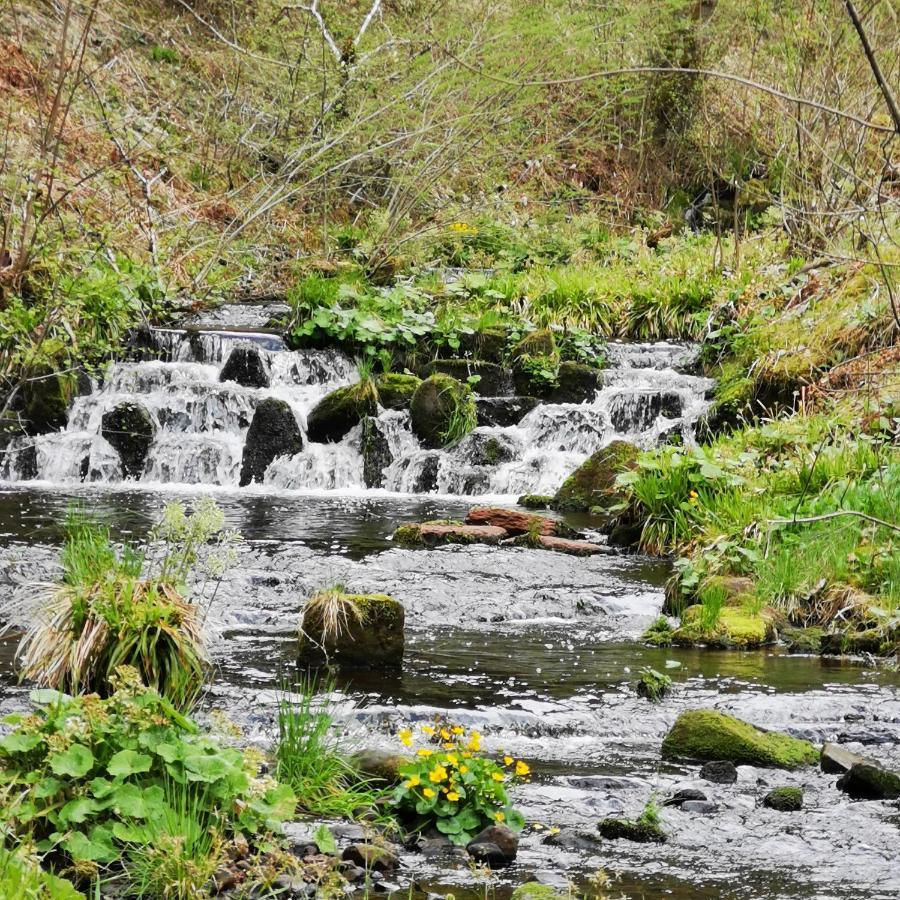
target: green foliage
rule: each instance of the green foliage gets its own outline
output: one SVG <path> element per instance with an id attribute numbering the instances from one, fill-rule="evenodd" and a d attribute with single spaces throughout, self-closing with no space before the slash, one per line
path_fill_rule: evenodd
<path id="1" fill-rule="evenodd" d="M 278 741 L 275 751 L 277 778 L 293 788 L 302 809 L 315 815 L 356 817 L 372 809 L 376 796 L 351 762 L 349 754 L 343 750 L 335 728 L 334 708 L 329 698 L 334 691 L 334 682 L 318 683 L 311 679 L 295 686 L 293 694 L 284 696 L 279 700 L 277 717 Z"/>
<path id="2" fill-rule="evenodd" d="M 460 391 L 446 387 L 442 394 L 449 406 L 449 410 L 446 421 L 446 426 L 441 434 L 441 442 L 444 447 L 451 447 L 457 444 L 477 426 L 477 410 L 473 394 L 470 390 Z"/>
<path id="3" fill-rule="evenodd" d="M 702 630 L 706 632 L 714 631 L 719 621 L 722 609 L 727 599 L 727 592 L 723 586 L 716 584 L 706 584 L 699 590 L 699 596 L 701 607 L 698 621 Z"/>
<path id="4" fill-rule="evenodd" d="M 18 648 L 23 674 L 41 684 L 73 694 L 84 690 L 107 694 L 113 673 L 123 664 L 136 667 L 144 681 L 184 709 L 192 703 L 202 686 L 208 665 L 203 636 L 204 609 L 183 596 L 190 573 L 218 577 L 232 557 L 235 533 L 223 530 L 224 516 L 213 500 L 203 498 L 189 517 L 181 503 L 169 504 L 159 525 L 153 529 L 148 546 L 115 548 L 106 529 L 75 511 L 68 516 L 66 541 L 61 556 L 63 574 L 60 583 L 44 587 L 36 598 L 37 608 Z"/>
<path id="5" fill-rule="evenodd" d="M 167 830 L 184 829 L 188 817 L 215 834 L 228 835 L 237 830 L 256 835 L 266 835 L 293 813 L 296 801 L 290 788 L 258 773 L 259 761 L 252 752 L 233 749 L 200 732 L 197 726 L 155 691 L 143 686 L 136 670 L 123 666 L 112 678 L 112 693 L 106 700 L 92 694 L 73 698 L 47 689 L 31 694 L 37 709 L 33 714 L 7 717 L 15 729 L 0 742 L 0 779 L 9 797 L 2 812 L 3 823 L 20 838 L 36 840 L 41 851 L 60 850 L 75 862 L 110 863 L 141 844 L 152 843 Z M 180 831 L 171 837 L 179 839 L 189 833 Z"/>
<path id="6" fill-rule="evenodd" d="M 422 827 L 433 825 L 455 844 L 464 845 L 486 825 L 500 822 L 517 831 L 524 827 L 524 818 L 511 804 L 507 788 L 529 777 L 530 769 L 527 764 L 505 755 L 499 762 L 481 755 L 481 736 L 475 729 L 467 734 L 462 727 L 439 724 L 435 727 L 423 726 L 422 731 L 435 747 L 420 747 L 411 761 L 400 766 L 399 772 L 404 781 L 393 791 L 392 800 L 399 814 Z M 413 739 L 411 730 L 403 729 L 399 736 L 405 746 L 412 747 Z"/>
<path id="7" fill-rule="evenodd" d="M 0 847 L 0 897 L 13 899 L 18 897 L 22 900 L 84 900 L 84 895 L 76 890 L 69 882 L 41 870 L 37 861 L 26 856 L 23 851 L 13 852 Z"/>
<path id="8" fill-rule="evenodd" d="M 652 702 L 659 702 L 665 697 L 672 683 L 670 677 L 650 667 L 645 666 L 640 669 L 637 690 L 639 695 L 648 699 Z"/>
<path id="9" fill-rule="evenodd" d="M 154 45 L 151 49 L 150 54 L 151 59 L 155 62 L 161 62 L 173 65 L 179 63 L 179 55 L 175 49 L 158 45 Z"/>

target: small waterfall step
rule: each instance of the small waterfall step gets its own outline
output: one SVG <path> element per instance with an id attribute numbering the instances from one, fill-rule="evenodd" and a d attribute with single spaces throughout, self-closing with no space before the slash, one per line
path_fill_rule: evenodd
<path id="1" fill-rule="evenodd" d="M 263 490 L 385 490 L 410 494 L 505 495 L 552 493 L 586 457 L 617 438 L 648 447 L 675 434 L 690 443 L 694 421 L 709 407 L 705 396 L 713 382 L 691 374 L 697 363 L 698 348 L 679 343 L 610 344 L 602 387 L 584 404 L 543 402 L 523 397 L 478 397 L 478 427 L 452 449 L 424 449 L 411 431 L 408 410 L 381 409 L 355 426 L 336 444 L 309 441 L 306 422 L 311 411 L 328 393 L 359 380 L 355 364 L 346 354 L 334 349 L 287 350 L 279 335 L 231 328 L 155 328 L 144 335 L 145 353 L 154 358 L 111 364 L 102 381 L 73 404 L 65 431 L 13 440 L 0 464 L 0 478 L 7 481 L 41 480 L 66 483 L 116 483 L 123 480 L 120 437 L 108 424 L 131 415 L 149 422 L 139 483 L 148 484 L 205 484 L 237 489 L 248 437 L 256 410 L 265 399 L 283 404 L 296 421 L 299 438 L 289 455 L 274 455 L 262 474 Z"/>

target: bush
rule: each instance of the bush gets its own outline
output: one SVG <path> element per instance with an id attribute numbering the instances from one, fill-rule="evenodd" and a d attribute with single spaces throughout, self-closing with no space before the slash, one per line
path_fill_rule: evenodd
<path id="1" fill-rule="evenodd" d="M 529 777 L 530 769 L 526 763 L 505 755 L 499 762 L 481 755 L 481 735 L 476 731 L 467 732 L 462 727 L 439 724 L 435 726 L 422 726 L 422 732 L 435 747 L 418 748 L 415 759 L 399 768 L 403 782 L 395 789 L 392 800 L 399 813 L 411 819 L 421 827 L 434 826 L 456 844 L 465 845 L 488 824 L 503 823 L 517 831 L 524 827 L 524 818 L 510 803 L 508 787 Z M 412 731 L 405 729 L 399 733 L 404 746 L 412 746 Z"/>
<path id="2" fill-rule="evenodd" d="M 184 598 L 188 579 L 194 568 L 216 578 L 230 558 L 235 533 L 223 530 L 224 516 L 212 500 L 202 499 L 190 517 L 180 504 L 170 504 L 146 547 L 114 546 L 106 529 L 75 512 L 67 520 L 67 537 L 61 556 L 63 575 L 59 583 L 40 586 L 28 627 L 18 649 L 23 674 L 37 683 L 70 693 L 87 692 L 108 693 L 112 674 L 120 665 L 134 666 L 144 681 L 182 708 L 189 707 L 201 689 L 208 666 L 203 637 L 204 608 Z"/>
<path id="3" fill-rule="evenodd" d="M 18 837 L 36 840 L 41 851 L 59 850 L 76 863 L 111 863 L 158 834 L 186 811 L 172 802 L 190 802 L 191 815 L 206 825 L 210 833 L 224 838 L 238 830 L 251 835 L 267 835 L 295 811 L 296 800 L 290 788 L 258 773 L 259 761 L 252 752 L 233 749 L 200 732 L 197 726 L 154 690 L 144 687 L 135 668 L 123 667 L 112 677 L 112 694 L 105 700 L 93 694 L 75 698 L 45 689 L 31 694 L 37 709 L 32 715 L 12 715 L 5 720 L 16 729 L 0 741 L 0 779 L 8 791 L 2 815 L 4 822 Z"/>

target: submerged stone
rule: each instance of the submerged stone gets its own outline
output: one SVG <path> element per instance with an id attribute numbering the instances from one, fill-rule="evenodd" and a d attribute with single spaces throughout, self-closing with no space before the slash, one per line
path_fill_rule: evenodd
<path id="1" fill-rule="evenodd" d="M 618 818 L 607 818 L 600 821 L 598 829 L 601 836 L 609 840 L 626 840 L 643 843 L 665 843 L 668 837 L 658 823 L 640 820 L 633 820 Z"/>
<path id="2" fill-rule="evenodd" d="M 550 495 L 524 494 L 517 499 L 517 504 L 531 510 L 540 510 L 549 509 L 554 498 Z"/>
<path id="3" fill-rule="evenodd" d="M 772 789 L 767 793 L 763 799 L 763 806 L 775 810 L 783 812 L 796 812 L 803 808 L 803 792 L 802 788 L 793 786 L 786 786 Z"/>
<path id="4" fill-rule="evenodd" d="M 738 765 L 744 764 L 762 767 L 794 768 L 818 763 L 819 751 L 809 742 L 774 732 L 764 732 L 750 724 L 727 714 L 707 709 L 696 709 L 682 712 L 662 743 L 662 756 L 668 759 L 726 760 Z"/>
<path id="5" fill-rule="evenodd" d="M 424 371 L 427 376 L 438 374 L 447 375 L 470 385 L 475 393 L 482 396 L 493 397 L 510 395 L 512 388 L 512 381 L 507 370 L 498 364 L 481 360 L 455 359 L 442 359 L 431 362 Z"/>
<path id="6" fill-rule="evenodd" d="M 309 441 L 317 443 L 333 443 L 340 442 L 346 434 L 366 417 L 377 415 L 378 396 L 372 382 L 366 379 L 354 385 L 339 388 L 326 395 L 312 410 L 307 417 L 307 437 Z"/>
<path id="7" fill-rule="evenodd" d="M 447 375 L 432 375 L 421 383 L 412 396 L 410 409 L 412 430 L 426 448 L 437 449 L 459 440 L 475 427 L 477 419 L 475 403 L 471 387 Z"/>
<path id="8" fill-rule="evenodd" d="M 385 409 L 398 410 L 408 409 L 414 392 L 421 383 L 421 379 L 416 376 L 398 373 L 385 373 L 376 378 L 376 386 L 379 402 Z"/>
<path id="9" fill-rule="evenodd" d="M 532 539 L 530 535 L 522 535 L 516 543 L 524 543 L 537 548 L 563 553 L 574 556 L 584 557 L 603 554 L 612 552 L 603 545 L 581 540 L 577 540 L 545 535 L 540 535 Z"/>
<path id="10" fill-rule="evenodd" d="M 400 602 L 385 594 L 359 595 L 334 591 L 325 593 L 323 603 L 314 598 L 305 609 L 301 621 L 299 657 L 302 664 L 315 666 L 330 662 L 350 667 L 377 668 L 396 668 L 401 667 L 404 649 L 404 608 Z"/>
<path id="11" fill-rule="evenodd" d="M 155 425 L 149 412 L 144 406 L 134 403 L 123 403 L 104 413 L 102 417 L 101 435 L 116 451 L 120 458 L 124 479 L 139 479 L 143 473 L 147 457 L 155 432 Z"/>
<path id="12" fill-rule="evenodd" d="M 232 381 L 245 387 L 258 388 L 266 388 L 270 386 L 270 378 L 267 366 L 258 347 L 250 345 L 239 344 L 231 352 L 220 373 L 220 382 Z"/>
<path id="13" fill-rule="evenodd" d="M 874 762 L 867 761 L 854 763 L 846 773 L 837 782 L 837 787 L 854 799 L 894 799 L 900 797 L 900 773 L 892 771 Z"/>
<path id="14" fill-rule="evenodd" d="M 702 623 L 703 609 L 702 605 L 693 605 L 684 610 L 680 627 L 675 630 L 672 637 L 674 643 L 683 646 L 693 646 L 699 644 L 715 647 L 743 649 L 750 649 L 774 642 L 776 635 L 773 619 L 768 615 L 752 613 L 742 608 L 725 606 L 721 609 L 715 625 L 710 628 Z"/>
<path id="15" fill-rule="evenodd" d="M 585 511 L 598 506 L 607 508 L 616 501 L 615 481 L 618 475 L 633 467 L 639 451 L 637 447 L 624 441 L 614 441 L 608 445 L 592 454 L 574 473 L 567 478 L 554 497 L 553 506 L 559 510 Z"/>
<path id="16" fill-rule="evenodd" d="M 261 482 L 268 467 L 275 458 L 282 456 L 291 456 L 302 451 L 303 447 L 302 433 L 292 409 L 285 401 L 270 397 L 265 399 L 257 406 L 248 431 L 243 452 L 239 485 L 243 487 L 253 482 Z"/>

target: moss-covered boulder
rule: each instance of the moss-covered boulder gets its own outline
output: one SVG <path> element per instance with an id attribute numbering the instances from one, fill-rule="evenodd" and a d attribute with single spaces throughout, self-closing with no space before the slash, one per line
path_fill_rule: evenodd
<path id="1" fill-rule="evenodd" d="M 29 435 L 40 434 L 60 430 L 66 426 L 69 406 L 74 397 L 90 391 L 90 379 L 83 373 L 59 373 L 45 367 L 37 370 L 23 383 L 20 392 L 25 430 Z"/>
<path id="2" fill-rule="evenodd" d="M 595 452 L 570 475 L 557 492 L 553 499 L 553 507 L 561 510 L 585 512 L 596 507 L 607 508 L 618 500 L 615 488 L 615 481 L 618 475 L 634 467 L 639 451 L 633 444 L 617 440 Z"/>
<path id="3" fill-rule="evenodd" d="M 643 843 L 666 843 L 667 837 L 661 826 L 657 822 L 641 819 L 633 820 L 611 817 L 599 821 L 598 828 L 600 835 L 607 840 L 626 840 Z"/>
<path id="4" fill-rule="evenodd" d="M 310 600 L 304 609 L 301 621 L 299 647 L 299 658 L 302 665 L 320 665 L 328 662 L 347 667 L 378 668 L 396 668 L 401 667 L 404 649 L 404 609 L 401 603 L 388 595 L 380 594 L 365 595 L 344 593 L 340 591 L 326 591 Z"/>
<path id="5" fill-rule="evenodd" d="M 550 495 L 524 494 L 517 499 L 517 504 L 531 510 L 544 510 L 550 508 L 554 498 Z"/>
<path id="6" fill-rule="evenodd" d="M 477 421 L 476 408 L 473 393 L 469 386 L 449 376 L 436 374 L 424 380 L 412 396 L 410 409 L 412 430 L 425 447 L 435 449 L 455 444 L 475 428 Z"/>
<path id="7" fill-rule="evenodd" d="M 499 360 L 503 358 L 508 340 L 508 334 L 505 328 L 498 326 L 494 326 L 475 331 L 470 334 L 459 334 L 460 345 L 459 350 L 460 354 L 478 359 Z"/>
<path id="8" fill-rule="evenodd" d="M 362 421 L 361 448 L 363 459 L 363 478 L 366 488 L 381 488 L 384 484 L 384 473 L 394 460 L 385 428 L 378 419 L 367 415 Z"/>
<path id="9" fill-rule="evenodd" d="M 352 761 L 357 771 L 366 778 L 382 782 L 392 787 L 398 784 L 402 777 L 400 773 L 401 767 L 413 761 L 412 757 L 388 751 L 370 749 L 361 751 L 353 756 Z"/>
<path id="10" fill-rule="evenodd" d="M 510 351 L 509 357 L 514 366 L 526 358 L 541 357 L 550 357 L 556 354 L 556 343 L 552 332 L 548 329 L 541 329 L 530 333 L 520 340 Z"/>
<path id="11" fill-rule="evenodd" d="M 803 808 L 803 792 L 802 788 L 794 786 L 785 786 L 772 789 L 765 795 L 762 802 L 764 807 L 783 812 L 796 812 Z"/>
<path id="12" fill-rule="evenodd" d="M 424 370 L 424 375 L 444 374 L 471 385 L 474 392 L 479 395 L 493 397 L 510 395 L 512 388 L 512 381 L 507 370 L 496 363 L 479 360 L 457 359 L 440 359 L 432 362 Z"/>
<path id="13" fill-rule="evenodd" d="M 464 545 L 483 543 L 494 545 L 509 537 L 509 533 L 501 527 L 486 525 L 472 525 L 454 521 L 437 521 L 399 526 L 394 533 L 392 540 L 403 547 L 427 547 L 432 548 L 451 544 Z"/>
<path id="14" fill-rule="evenodd" d="M 817 764 L 820 752 L 809 742 L 774 732 L 765 732 L 748 723 L 727 714 L 707 709 L 697 709 L 682 712 L 662 743 L 662 756 L 667 759 L 720 760 L 730 761 L 736 764 L 792 769 L 804 765 Z"/>
<path id="15" fill-rule="evenodd" d="M 337 443 L 365 417 L 377 415 L 378 395 L 373 382 L 369 380 L 364 380 L 354 385 L 339 388 L 325 396 L 313 409 L 307 417 L 307 437 L 309 441 L 317 443 Z"/>
<path id="16" fill-rule="evenodd" d="M 751 649 L 775 642 L 776 632 L 772 616 L 766 612 L 754 613 L 743 607 L 727 606 L 720 610 L 716 623 L 710 627 L 703 622 L 704 606 L 697 604 L 683 610 L 680 627 L 675 630 L 672 636 L 673 643 L 682 646 L 694 646 L 700 644 L 712 647 L 739 649 Z"/>
<path id="17" fill-rule="evenodd" d="M 795 627 L 782 625 L 779 629 L 779 639 L 784 645 L 788 653 L 794 654 L 820 655 L 822 647 L 822 637 L 824 633 L 824 629 L 815 626 L 805 627 Z"/>
<path id="18" fill-rule="evenodd" d="M 375 382 L 380 405 L 386 409 L 401 410 L 409 408 L 410 402 L 415 391 L 421 383 L 421 379 L 414 375 L 395 373 L 387 373 L 377 377 Z"/>
<path id="19" fill-rule="evenodd" d="M 535 882 L 528 882 L 516 887 L 511 894 L 510 900 L 566 900 L 570 895 L 561 893 L 551 886 Z"/>
<path id="20" fill-rule="evenodd" d="M 538 391 L 537 395 L 548 402 L 560 404 L 579 404 L 593 401 L 597 392 L 603 385 L 603 378 L 602 371 L 586 364 L 569 361 L 564 361 L 558 366 L 555 386 L 547 386 Z"/>
<path id="21" fill-rule="evenodd" d="M 103 414 L 101 422 L 101 434 L 116 451 L 120 458 L 124 479 L 139 479 L 143 473 L 147 456 L 155 433 L 155 424 L 148 410 L 142 405 L 135 403 L 122 403 Z"/>
<path id="22" fill-rule="evenodd" d="M 900 773 L 892 771 L 874 762 L 864 761 L 854 763 L 846 773 L 837 782 L 837 787 L 855 799 L 869 799 L 873 800 L 888 799 L 895 799 L 900 797 Z"/>
<path id="23" fill-rule="evenodd" d="M 239 484 L 243 487 L 253 482 L 261 482 L 268 467 L 275 458 L 282 456 L 291 456 L 302 451 L 303 447 L 302 433 L 292 409 L 286 402 L 276 398 L 270 397 L 265 399 L 257 406 L 248 431 L 243 452 Z"/>

